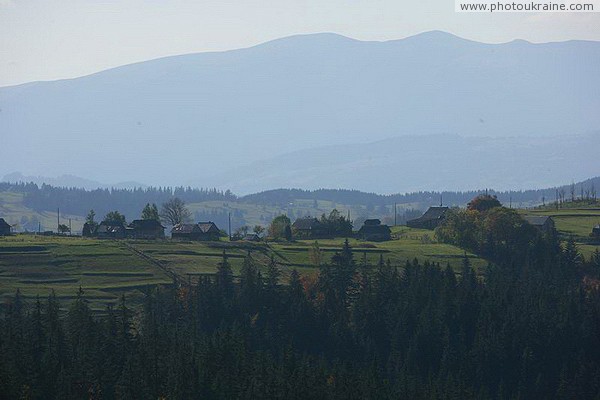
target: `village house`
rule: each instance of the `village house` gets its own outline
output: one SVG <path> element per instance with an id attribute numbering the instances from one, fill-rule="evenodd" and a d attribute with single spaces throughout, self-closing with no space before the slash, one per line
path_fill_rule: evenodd
<path id="1" fill-rule="evenodd" d="M 210 221 L 206 222 L 200 222 L 196 224 L 188 224 L 182 223 L 174 226 L 171 231 L 171 237 L 174 239 L 203 241 L 215 241 L 219 240 L 221 233 L 215 223 Z"/>
<path id="2" fill-rule="evenodd" d="M 322 223 L 316 218 L 312 217 L 303 217 L 297 219 L 292 225 L 292 232 L 294 237 L 301 239 L 310 239 L 319 238 L 323 237 L 325 233 L 323 227 Z"/>
<path id="3" fill-rule="evenodd" d="M 6 222 L 3 218 L 0 218 L 0 236 L 6 236 L 11 234 L 11 225 Z"/>
<path id="4" fill-rule="evenodd" d="M 131 222 L 127 229 L 127 236 L 132 238 L 139 239 L 160 239 L 164 238 L 164 231 L 165 227 L 161 225 L 160 221 L 153 219 L 139 219 Z"/>
<path id="5" fill-rule="evenodd" d="M 592 231 L 591 236 L 595 237 L 596 238 L 600 238 L 600 223 L 592 228 Z"/>
<path id="6" fill-rule="evenodd" d="M 407 221 L 407 226 L 412 228 L 427 229 L 434 230 L 445 218 L 445 216 L 449 208 L 442 206 L 437 207 L 430 207 L 421 217 L 411 220 Z"/>
<path id="7" fill-rule="evenodd" d="M 550 233 L 554 231 L 555 227 L 554 222 L 552 218 L 548 216 L 532 216 L 528 215 L 523 217 L 527 222 L 535 227 L 541 231 L 545 233 Z"/>
<path id="8" fill-rule="evenodd" d="M 388 225 L 381 224 L 381 221 L 378 219 L 367 219 L 359 230 L 357 234 L 359 238 L 364 240 L 371 241 L 384 241 L 391 240 L 391 231 Z"/>
<path id="9" fill-rule="evenodd" d="M 113 221 L 102 221 L 98 226 L 96 230 L 96 235 L 98 238 L 113 239 L 122 239 L 126 237 L 127 233 L 125 226 L 121 222 Z"/>

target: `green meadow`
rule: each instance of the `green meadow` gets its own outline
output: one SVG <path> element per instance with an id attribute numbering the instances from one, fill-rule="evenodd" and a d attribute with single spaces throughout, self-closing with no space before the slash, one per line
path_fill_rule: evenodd
<path id="1" fill-rule="evenodd" d="M 564 241 L 572 237 L 575 240 L 581 253 L 588 259 L 595 250 L 600 248 L 600 239 L 591 237 L 592 228 L 596 225 L 600 224 L 600 208 L 594 207 L 585 208 L 584 206 L 579 208 L 553 209 L 547 208 L 543 209 L 523 210 L 522 213 L 529 215 L 542 215 L 551 216 L 555 223 L 556 228 Z"/>
<path id="2" fill-rule="evenodd" d="M 25 298 L 32 299 L 38 296 L 46 297 L 53 289 L 61 300 L 67 300 L 73 298 L 80 286 L 95 309 L 102 310 L 109 304 L 115 304 L 123 293 L 132 301 L 137 303 L 141 298 L 143 289 L 160 284 L 168 284 L 172 281 L 159 267 L 148 262 L 129 250 L 120 242 L 95 240 L 76 237 L 49 237 L 29 235 L 18 235 L 0 238 L 0 297 L 12 296 L 18 288 Z"/>

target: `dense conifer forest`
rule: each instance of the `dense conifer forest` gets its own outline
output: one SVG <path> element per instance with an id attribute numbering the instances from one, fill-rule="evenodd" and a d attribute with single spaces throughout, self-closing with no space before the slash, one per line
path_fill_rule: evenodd
<path id="1" fill-rule="evenodd" d="M 77 293 L 68 310 L 62 311 L 54 295 L 26 303 L 18 292 L 3 308 L 0 320 L 0 399 L 427 399 L 594 399 L 600 397 L 600 254 L 585 261 L 574 246 L 561 247 L 555 236 L 533 235 L 527 243 L 507 244 L 501 251 L 488 253 L 491 264 L 482 275 L 476 275 L 466 257 L 461 271 L 416 260 L 397 267 L 382 259 L 375 266 L 355 258 L 348 243 L 311 277 L 302 278 L 294 271 L 286 277 L 274 261 L 261 274 L 250 253 L 246 258 L 239 279 L 235 279 L 225 254 L 216 274 L 189 285 L 148 289 L 142 311 L 128 308 L 127 299 L 101 316 L 91 312 L 84 291 Z"/>

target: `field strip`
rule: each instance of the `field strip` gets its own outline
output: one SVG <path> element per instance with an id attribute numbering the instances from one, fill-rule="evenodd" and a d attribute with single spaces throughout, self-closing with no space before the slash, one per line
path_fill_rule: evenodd
<path id="1" fill-rule="evenodd" d="M 140 257 L 149 262 L 157 266 L 177 283 L 180 284 L 185 281 L 181 276 L 158 260 L 157 260 L 141 251 L 136 248 L 130 244 L 124 241 L 117 243 L 122 243 L 125 247 Z"/>
<path id="2" fill-rule="evenodd" d="M 117 277 L 150 277 L 154 276 L 154 274 L 147 272 L 84 272 L 80 275 L 87 276 L 96 276 Z"/>

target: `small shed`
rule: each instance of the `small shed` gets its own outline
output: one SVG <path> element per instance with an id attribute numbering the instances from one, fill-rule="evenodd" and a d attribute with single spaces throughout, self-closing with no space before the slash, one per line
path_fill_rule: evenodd
<path id="1" fill-rule="evenodd" d="M 448 211 L 448 207 L 441 206 L 439 207 L 430 207 L 421 217 L 411 220 L 407 221 L 407 226 L 412 228 L 427 229 L 433 230 L 443 222 Z"/>
<path id="2" fill-rule="evenodd" d="M 0 236 L 7 236 L 11 234 L 11 225 L 6 222 L 3 218 L 0 218 Z"/>
<path id="3" fill-rule="evenodd" d="M 600 238 L 600 223 L 592 228 L 592 233 L 591 233 L 593 237 Z"/>
<path id="4" fill-rule="evenodd" d="M 388 225 L 382 224 L 379 219 L 367 219 L 359 230 L 358 233 L 358 237 L 361 239 L 371 241 L 384 241 L 391 240 L 391 231 Z"/>

